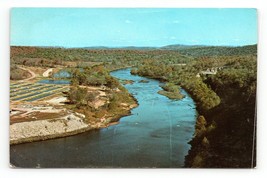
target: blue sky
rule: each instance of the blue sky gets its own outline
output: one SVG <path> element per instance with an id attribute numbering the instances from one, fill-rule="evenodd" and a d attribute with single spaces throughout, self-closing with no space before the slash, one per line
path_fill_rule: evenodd
<path id="1" fill-rule="evenodd" d="M 13 8 L 11 11 L 11 45 L 26 46 L 51 46 L 74 47 L 105 46 L 113 47 L 130 46 L 154 46 L 156 47 L 173 44 L 198 45 L 212 45 L 239 46 L 253 44 L 257 44 L 257 13 L 256 9 L 166 9 L 144 8 L 113 9 L 67 8 Z"/>

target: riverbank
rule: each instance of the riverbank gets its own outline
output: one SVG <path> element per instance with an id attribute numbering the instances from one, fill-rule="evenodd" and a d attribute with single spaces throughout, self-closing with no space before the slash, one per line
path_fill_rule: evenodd
<path id="1" fill-rule="evenodd" d="M 57 138 L 75 135 L 81 133 L 91 130 L 109 127 L 111 125 L 118 124 L 119 119 L 124 116 L 131 114 L 130 110 L 138 106 L 137 104 L 132 104 L 134 105 L 130 105 L 124 106 L 126 111 L 120 115 L 115 115 L 112 117 L 107 116 L 106 118 L 103 117 L 98 120 L 100 121 L 94 124 L 89 124 L 84 121 L 85 117 L 83 114 L 75 112 L 63 117 L 50 119 L 40 120 L 25 122 L 13 123 L 10 127 L 10 145 L 38 141 Z"/>
<path id="2" fill-rule="evenodd" d="M 30 87 L 19 87 L 22 85 L 15 82 L 13 84 L 13 90 L 21 94 L 21 95 L 12 94 L 15 98 L 11 98 L 10 109 L 10 145 L 16 144 L 37 141 L 63 137 L 74 135 L 91 130 L 96 129 L 104 128 L 117 123 L 121 117 L 126 116 L 131 114 L 131 109 L 132 109 L 138 106 L 137 100 L 132 95 L 128 93 L 126 89 L 121 86 L 115 90 L 107 88 L 92 86 L 79 86 L 87 91 L 87 93 L 94 93 L 95 95 L 94 99 L 90 102 L 90 105 L 85 105 L 77 107 L 69 102 L 68 98 L 66 95 L 70 89 L 70 85 L 64 85 L 65 90 L 62 92 L 55 93 L 50 96 L 44 98 L 31 101 L 31 99 L 25 99 L 22 97 L 30 95 L 31 91 L 38 91 L 38 94 L 44 86 L 51 88 L 50 85 L 36 84 L 35 80 L 23 85 L 32 86 Z M 55 85 L 56 88 L 62 89 L 62 85 Z M 16 100 L 16 98 L 21 98 L 21 100 Z M 39 87 L 37 90 L 35 84 Z"/>
<path id="3" fill-rule="evenodd" d="M 107 126 L 107 128 L 96 129 L 62 139 L 51 139 L 44 142 L 36 142 L 14 145 L 10 146 L 11 164 L 17 167 L 39 167 L 43 168 L 70 167 L 77 167 L 81 168 L 96 167 L 102 168 L 106 167 L 121 168 L 140 168 L 144 167 L 153 168 L 175 168 L 184 166 L 184 158 L 190 148 L 188 141 L 191 140 L 194 132 L 194 125 L 196 116 L 195 103 L 187 93 L 183 90 L 180 91 L 187 97 L 181 100 L 172 100 L 157 93 L 161 88 L 162 83 L 157 80 L 149 79 L 144 77 L 136 76 L 130 74 L 130 69 L 123 69 L 123 70 L 112 72 L 110 75 L 118 79 L 135 81 L 131 84 L 125 84 L 123 88 L 127 89 L 128 93 L 124 92 L 118 92 L 124 90 L 120 88 L 113 90 L 116 105 L 112 105 L 106 104 L 103 108 L 110 109 L 109 113 L 121 113 L 120 110 L 124 108 L 125 117 L 110 115 L 104 117 L 112 119 L 103 119 L 103 127 Z M 127 106 L 130 100 L 126 98 L 131 95 L 138 101 L 138 106 L 130 111 L 131 104 Z M 88 116 L 103 118 L 97 112 Z M 147 83 L 139 82 L 145 80 L 149 81 Z M 81 109 L 75 112 L 82 113 Z M 119 124 L 115 121 L 119 118 Z M 65 155 L 68 157 L 66 162 Z M 92 118 L 91 122 L 95 121 Z M 22 153 L 25 156 L 21 157 Z M 158 149 L 153 148 L 158 147 Z M 63 156 L 57 157 L 59 155 Z"/>
<path id="4" fill-rule="evenodd" d="M 184 167 L 189 168 L 254 168 L 256 165 L 256 113 L 255 107 L 256 95 L 255 90 L 256 86 L 253 86 L 253 82 L 257 81 L 253 78 L 255 75 L 249 79 L 251 83 L 246 85 L 251 85 L 249 90 L 243 86 L 241 77 L 232 76 L 234 72 L 240 76 L 249 75 L 241 72 L 239 74 L 237 69 L 233 68 L 233 73 L 227 71 L 221 74 L 226 76 L 215 75 L 217 76 L 199 78 L 195 77 L 187 81 L 180 77 L 178 77 L 177 81 L 191 96 L 196 102 L 196 108 L 202 121 L 203 122 L 196 122 L 194 136 L 190 142 L 191 148 L 185 158 L 185 163 Z M 240 81 L 241 85 L 234 83 L 235 80 Z M 233 80 L 225 80 L 225 78 L 233 78 Z"/>
<path id="5" fill-rule="evenodd" d="M 218 86 L 217 92 L 222 101 L 221 104 L 214 108 L 205 112 L 200 112 L 205 121 L 196 125 L 194 138 L 189 142 L 192 146 L 188 154 L 185 159 L 185 166 L 183 167 L 190 168 L 254 168 L 256 167 L 256 111 L 255 105 L 256 99 L 254 95 L 248 98 L 238 89 L 229 88 L 219 89 Z"/>

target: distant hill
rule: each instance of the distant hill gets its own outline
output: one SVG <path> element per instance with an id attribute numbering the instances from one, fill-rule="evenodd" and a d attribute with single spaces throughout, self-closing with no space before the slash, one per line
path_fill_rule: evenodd
<path id="1" fill-rule="evenodd" d="M 85 47 L 82 49 L 94 49 L 98 50 L 96 49 L 103 50 L 116 50 L 120 49 L 125 50 L 156 50 L 160 48 L 154 47 L 138 47 L 134 46 L 118 47 L 114 47 L 98 46 L 93 46 L 91 47 Z"/>
<path id="2" fill-rule="evenodd" d="M 178 44 L 176 45 L 171 45 L 160 47 L 137 47 L 133 46 L 123 47 L 112 47 L 98 46 L 79 48 L 74 48 L 52 47 L 35 47 L 11 46 L 12 52 L 11 57 L 15 54 L 21 54 L 19 55 L 25 54 L 24 57 L 29 55 L 25 55 L 29 53 L 35 53 L 31 55 L 37 57 L 43 56 L 41 57 L 46 58 L 51 58 L 54 54 L 58 58 L 64 53 L 67 57 L 74 56 L 78 57 L 86 55 L 88 59 L 90 51 L 104 51 L 107 51 L 110 55 L 113 50 L 113 55 L 117 56 L 116 52 L 125 50 L 128 53 L 137 53 L 139 55 L 140 51 L 142 53 L 152 52 L 154 54 L 151 56 L 157 56 L 165 54 L 165 53 L 179 54 L 179 56 L 186 56 L 190 58 L 206 57 L 227 56 L 232 56 L 257 55 L 257 45 L 250 45 L 238 47 L 222 46 L 213 46 L 195 45 L 189 46 L 191 45 L 182 45 Z M 103 56 L 107 57 L 107 54 L 102 53 Z M 75 51 L 70 51 L 68 50 L 75 49 Z M 38 52 L 38 55 L 35 54 Z"/>
<path id="3" fill-rule="evenodd" d="M 204 45 L 186 45 L 176 44 L 174 45 L 169 45 L 161 47 L 160 49 L 167 50 L 182 50 L 187 49 L 191 48 L 189 49 L 204 47 L 208 47 Z"/>
<path id="4" fill-rule="evenodd" d="M 140 47 L 131 46 L 127 47 L 124 47 L 120 49 L 134 50 L 156 50 L 160 48 L 154 47 Z"/>
<path id="5" fill-rule="evenodd" d="M 257 45 L 250 45 L 237 47 L 227 46 L 215 46 L 195 45 L 186 45 L 177 44 L 173 45 L 169 45 L 161 47 L 138 47 L 134 46 L 120 47 L 106 47 L 102 46 L 90 47 L 86 47 L 82 49 L 93 49 L 98 50 L 96 49 L 103 50 L 138 50 L 149 50 L 147 51 L 154 50 L 163 50 L 176 51 L 183 55 L 186 55 L 194 57 L 213 56 L 224 56 L 245 55 L 256 55 L 257 53 Z"/>
<path id="6" fill-rule="evenodd" d="M 109 47 L 101 46 L 94 46 L 90 47 L 84 47 L 81 49 L 111 49 Z"/>
<path id="7" fill-rule="evenodd" d="M 194 57 L 213 56 L 225 56 L 244 55 L 257 55 L 257 46 L 256 44 L 254 45 L 250 45 L 237 47 L 223 46 L 211 46 L 197 45 L 193 46 L 187 45 L 170 45 L 162 47 L 159 49 L 168 50 L 173 50 L 178 52 L 181 54 L 190 56 Z"/>

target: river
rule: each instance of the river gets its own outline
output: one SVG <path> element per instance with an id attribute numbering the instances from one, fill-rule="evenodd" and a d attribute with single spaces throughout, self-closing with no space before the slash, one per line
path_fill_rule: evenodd
<path id="1" fill-rule="evenodd" d="M 197 113 L 194 102 L 190 96 L 183 90 L 181 92 L 187 96 L 181 100 L 171 100 L 157 93 L 161 89 L 159 81 L 129 74 L 131 69 L 122 69 L 111 73 L 112 76 L 121 79 L 133 80 L 134 84 L 126 84 L 125 86 L 128 90 L 137 100 L 140 105 L 131 111 L 132 114 L 121 118 L 119 124 L 73 136 L 56 139 L 37 142 L 14 145 L 10 146 L 10 163 L 17 167 L 63 168 L 81 168 L 94 167 L 121 168 L 165 168 L 182 167 L 184 163 L 184 159 L 190 148 L 189 141 L 193 138 L 194 129 Z M 150 82 L 142 83 L 141 80 L 146 80 Z"/>

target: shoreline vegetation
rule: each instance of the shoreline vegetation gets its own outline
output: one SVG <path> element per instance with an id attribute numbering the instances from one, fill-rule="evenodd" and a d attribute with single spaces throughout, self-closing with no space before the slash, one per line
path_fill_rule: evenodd
<path id="1" fill-rule="evenodd" d="M 40 114 L 35 117 L 38 120 L 23 121 L 23 116 L 16 115 L 11 117 L 10 134 L 10 145 L 16 144 L 50 139 L 69 136 L 73 135 L 94 129 L 97 129 L 107 127 L 111 125 L 117 124 L 120 118 L 131 114 L 131 109 L 138 106 L 137 100 L 113 77 L 100 65 L 90 67 L 85 67 L 82 72 L 78 69 L 69 70 L 70 74 L 70 82 L 69 91 L 64 92 L 66 99 L 64 107 L 60 107 L 60 111 L 57 111 L 53 108 L 51 112 L 64 112 L 66 113 L 63 117 L 59 117 L 55 114 L 44 120 L 39 112 L 43 112 L 42 110 L 47 109 L 49 106 L 44 106 L 39 110 L 37 108 L 45 102 L 40 101 L 34 105 L 34 111 L 30 114 Z M 16 104 L 13 103 L 13 111 L 17 113 L 21 109 L 15 109 L 15 105 L 21 105 L 24 107 L 28 106 L 23 101 Z M 22 120 L 22 123 L 15 120 Z M 55 105 L 51 105 L 55 107 L 59 107 Z M 11 119 L 15 117 L 14 121 Z M 22 115 L 26 113 L 21 113 Z"/>
<path id="2" fill-rule="evenodd" d="M 257 55 L 257 45 L 253 45 L 238 47 L 224 47 L 206 46 L 192 47 L 188 46 L 184 48 L 180 45 L 172 45 L 163 48 L 155 49 L 82 49 L 49 48 L 33 47 L 11 47 L 11 64 L 29 67 L 59 67 L 86 68 L 86 73 L 73 72 L 77 79 L 72 81 L 71 87 L 80 92 L 73 92 L 68 94 L 70 104 L 68 109 L 72 109 L 76 112 L 85 114 L 88 123 L 94 121 L 94 118 L 101 118 L 103 115 L 91 105 L 94 98 L 100 94 L 89 94 L 84 92 L 84 88 L 95 85 L 99 87 L 108 85 L 109 91 L 107 94 L 111 104 L 105 104 L 105 109 L 118 114 L 121 107 L 120 102 L 125 102 L 123 98 L 115 91 L 123 91 L 124 95 L 129 97 L 129 95 L 122 86 L 117 86 L 118 82 L 108 75 L 108 71 L 120 69 L 132 66 L 131 74 L 134 74 L 164 81 L 166 84 L 160 93 L 168 96 L 181 98 L 178 85 L 186 90 L 195 101 L 199 115 L 196 122 L 194 138 L 189 142 L 191 149 L 185 159 L 185 167 L 226 168 L 252 168 L 256 166 L 256 136 L 254 133 L 256 129 L 255 105 L 256 97 Z M 84 94 L 81 98 L 77 93 Z M 129 80 L 124 83 L 131 83 Z M 83 98 L 87 98 L 86 102 Z"/>
<path id="3" fill-rule="evenodd" d="M 37 141 L 41 141 L 49 139 L 60 138 L 68 136 L 71 136 L 88 131 L 96 129 L 105 128 L 119 123 L 120 118 L 127 116 L 131 114 L 131 109 L 132 109 L 138 106 L 137 100 L 131 96 L 133 103 L 123 103 L 121 110 L 115 113 L 111 113 L 107 112 L 102 118 L 96 117 L 87 118 L 84 114 L 79 113 L 69 109 L 70 114 L 66 115 L 65 117 L 45 119 L 46 120 L 15 123 L 10 126 L 10 145 Z M 94 121 L 88 121 L 88 119 L 94 119 Z"/>
<path id="4" fill-rule="evenodd" d="M 176 85 L 172 83 L 166 83 L 165 85 L 161 86 L 163 89 L 163 90 L 158 91 L 158 93 L 167 97 L 171 99 L 174 99 L 179 100 L 184 98 L 185 97 L 182 93 L 181 95 L 180 89 L 181 88 Z"/>
<path id="5" fill-rule="evenodd" d="M 199 115 L 196 122 L 194 138 L 189 143 L 193 146 L 186 157 L 184 167 L 205 168 L 227 168 L 231 167 L 242 168 L 254 168 L 256 165 L 256 153 L 255 116 L 256 86 L 257 56 L 256 51 L 257 47 L 256 45 L 252 48 L 247 46 L 239 49 L 236 55 L 232 48 L 233 54 L 226 56 L 222 54 L 213 55 L 213 48 L 210 54 L 205 57 L 200 55 L 195 61 L 188 63 L 184 66 L 177 66 L 165 64 L 160 61 L 146 61 L 132 70 L 132 73 L 139 75 L 161 80 L 161 81 L 170 82 L 182 86 L 192 97 L 196 103 Z M 206 53 L 211 49 L 207 48 L 205 52 Z M 242 50 L 244 51 L 242 56 Z"/>

